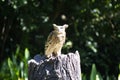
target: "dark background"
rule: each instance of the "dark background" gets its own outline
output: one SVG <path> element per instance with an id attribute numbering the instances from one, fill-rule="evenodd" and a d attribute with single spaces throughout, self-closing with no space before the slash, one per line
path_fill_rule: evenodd
<path id="1" fill-rule="evenodd" d="M 120 0 L 66 0 L 0 0 L 0 58 L 1 72 L 5 62 L 7 64 L 6 60 L 11 57 L 16 55 L 16 50 L 19 46 L 19 54 L 17 54 L 17 62 L 18 64 L 24 55 L 24 52 L 25 48 L 29 49 L 30 54 L 30 58 L 33 58 L 34 55 L 39 54 L 44 55 L 44 45 L 48 35 L 53 29 L 53 28 L 52 24 L 55 23 L 59 25 L 68 24 L 69 28 L 65 31 L 67 32 L 67 36 L 66 43 L 63 48 L 62 53 L 66 54 L 68 52 L 75 52 L 77 49 L 79 52 L 81 57 L 81 61 L 82 73 L 89 77 L 91 71 L 91 67 L 94 62 L 95 64 L 98 72 L 100 73 L 104 80 L 107 79 L 107 76 L 111 76 L 113 78 L 110 80 L 116 80 L 118 77 L 119 72 L 120 56 Z"/>

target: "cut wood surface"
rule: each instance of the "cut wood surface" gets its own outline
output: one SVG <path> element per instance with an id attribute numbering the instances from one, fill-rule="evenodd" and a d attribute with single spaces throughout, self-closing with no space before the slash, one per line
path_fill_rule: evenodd
<path id="1" fill-rule="evenodd" d="M 80 61 L 80 57 L 78 51 L 74 52 L 76 53 L 71 53 L 65 54 L 67 55 L 62 54 L 59 56 L 54 58 L 46 59 L 45 56 L 36 55 L 34 58 L 34 59 L 29 60 L 28 63 L 28 79 L 31 80 L 81 80 L 81 72 Z"/>

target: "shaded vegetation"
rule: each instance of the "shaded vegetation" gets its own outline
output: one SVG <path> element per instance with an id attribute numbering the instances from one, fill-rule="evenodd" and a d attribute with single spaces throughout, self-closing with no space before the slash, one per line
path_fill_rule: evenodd
<path id="1" fill-rule="evenodd" d="M 18 69 L 20 65 L 21 61 L 24 61 L 24 51 L 26 48 L 29 49 L 30 53 L 30 57 L 32 57 L 39 52 L 42 56 L 44 53 L 44 44 L 47 37 L 49 33 L 52 29 L 52 24 L 55 23 L 61 25 L 65 23 L 69 24 L 69 27 L 66 32 L 67 32 L 67 38 L 65 46 L 63 48 L 63 53 L 66 53 L 71 51 L 74 52 L 77 50 L 80 52 L 81 58 L 82 72 L 86 77 L 88 80 L 90 77 L 90 72 L 92 76 L 91 70 L 93 62 L 96 66 L 97 70 L 101 75 L 104 80 L 117 80 L 119 72 L 120 56 L 120 15 L 120 1 L 118 0 L 72 0 L 74 1 L 66 0 L 0 0 L 0 59 L 1 71 L 0 78 L 3 79 L 9 77 L 11 77 L 10 72 L 10 65 L 16 64 L 15 65 L 17 66 L 15 70 L 17 74 L 20 73 Z M 11 59 L 16 56 L 17 55 L 16 62 L 14 63 Z M 20 47 L 19 54 L 15 54 L 18 47 L 19 46 Z M 8 74 L 3 75 L 3 72 L 8 73 Z M 110 76 L 110 79 L 108 79 L 108 76 Z"/>

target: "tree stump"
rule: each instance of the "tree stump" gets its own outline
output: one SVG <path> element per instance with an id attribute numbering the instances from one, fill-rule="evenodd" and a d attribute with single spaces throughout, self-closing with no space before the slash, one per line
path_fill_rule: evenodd
<path id="1" fill-rule="evenodd" d="M 35 55 L 37 56 L 33 57 L 35 58 L 28 61 L 28 80 L 81 80 L 81 72 L 80 63 L 80 59 L 79 52 L 77 51 L 74 53 L 69 53 L 66 55 L 61 54 L 60 56 L 56 57 L 53 59 L 46 59 L 45 56 Z"/>

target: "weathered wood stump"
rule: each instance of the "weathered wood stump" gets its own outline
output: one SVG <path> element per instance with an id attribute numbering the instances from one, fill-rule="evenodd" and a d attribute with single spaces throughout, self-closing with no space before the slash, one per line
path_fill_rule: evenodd
<path id="1" fill-rule="evenodd" d="M 37 56 L 33 57 L 35 58 L 28 61 L 28 79 L 31 80 L 81 80 L 81 74 L 80 61 L 80 57 L 78 51 L 76 51 L 74 55 L 74 53 L 68 53 L 67 55 L 63 55 L 62 53 L 62 55 L 57 57 L 53 59 L 46 59 L 45 56 L 35 55 Z"/>

